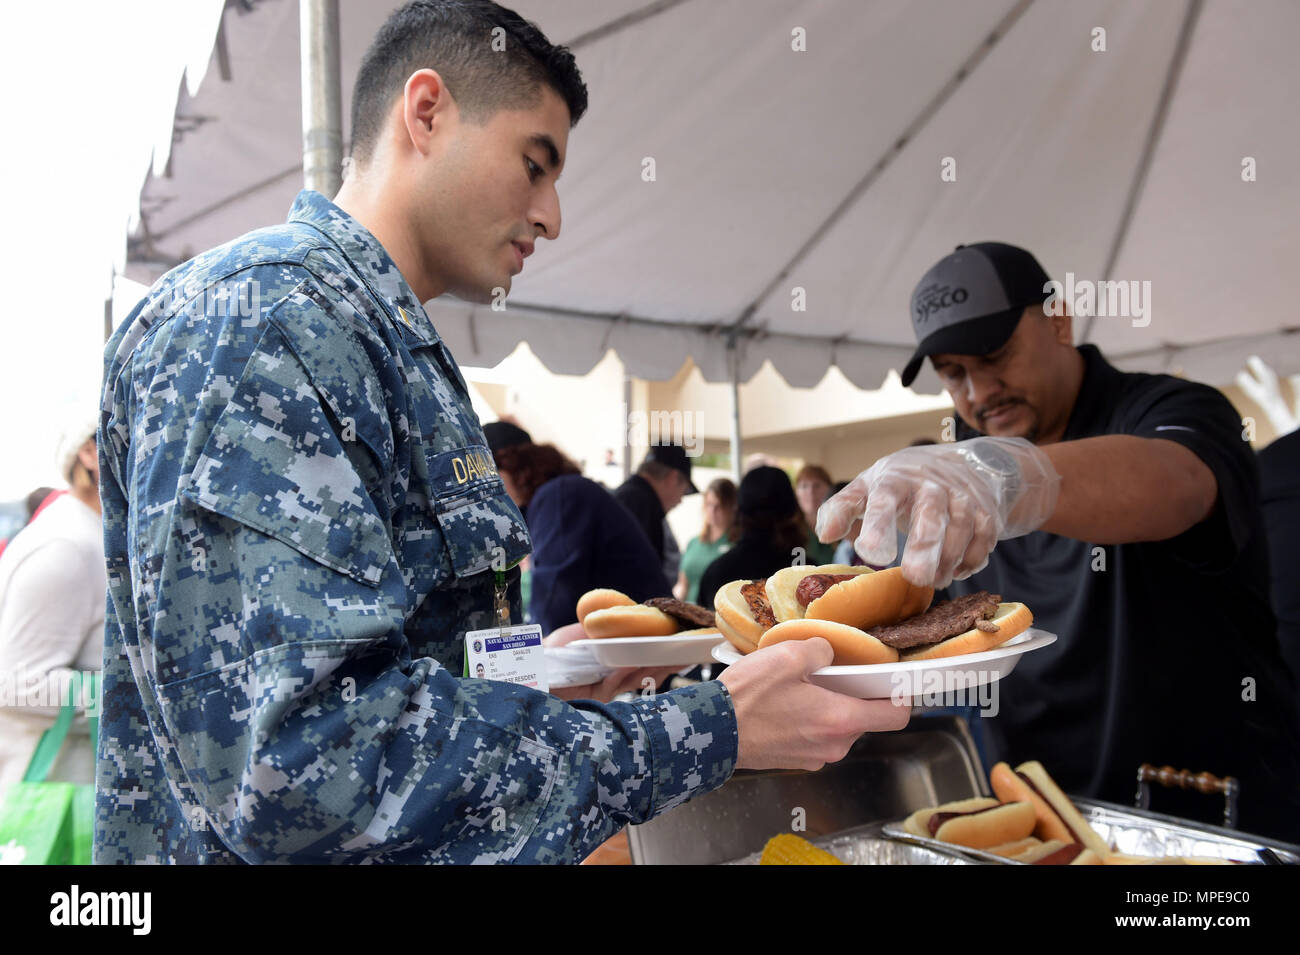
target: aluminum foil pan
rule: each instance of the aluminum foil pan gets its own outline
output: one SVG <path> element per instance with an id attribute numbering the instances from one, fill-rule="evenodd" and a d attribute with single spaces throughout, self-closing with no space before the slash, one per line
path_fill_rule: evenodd
<path id="1" fill-rule="evenodd" d="M 941 848 L 924 847 L 889 839 L 883 836 L 881 824 L 873 823 L 826 836 L 808 838 L 809 842 L 830 852 L 846 864 L 857 865 L 977 865 L 982 863 L 953 852 L 941 844 Z M 760 851 L 725 864 L 736 865 L 757 865 L 761 857 Z"/>
<path id="2" fill-rule="evenodd" d="M 1071 797 L 1075 807 L 1113 850 L 1128 855 L 1148 857 L 1192 857 L 1227 860 L 1245 864 L 1300 864 L 1300 846 L 1113 804 Z M 904 831 L 901 820 L 885 824 L 880 831 L 884 836 L 915 847 L 960 854 L 970 859 L 985 863 L 1019 865 L 1023 864 L 984 852 L 913 835 Z"/>

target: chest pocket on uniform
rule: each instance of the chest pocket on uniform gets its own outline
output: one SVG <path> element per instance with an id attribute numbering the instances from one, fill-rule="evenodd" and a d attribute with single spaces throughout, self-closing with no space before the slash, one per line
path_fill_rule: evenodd
<path id="1" fill-rule="evenodd" d="M 494 568 L 503 570 L 515 564 L 531 551 L 531 541 L 523 517 L 507 493 L 493 463 L 491 452 L 484 446 L 469 446 L 427 456 L 430 485 L 430 500 L 454 574 L 458 577 L 466 577 Z"/>

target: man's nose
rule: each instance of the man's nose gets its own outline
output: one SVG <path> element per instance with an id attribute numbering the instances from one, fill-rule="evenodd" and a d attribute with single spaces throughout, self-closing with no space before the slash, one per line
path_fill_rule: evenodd
<path id="1" fill-rule="evenodd" d="M 985 404 L 1002 389 L 1002 383 L 998 377 L 990 371 L 978 369 L 970 369 L 967 375 L 967 400 L 974 407 L 978 408 Z"/>
<path id="2" fill-rule="evenodd" d="M 561 213 L 557 190 L 553 182 L 536 205 L 531 217 L 534 227 L 538 234 L 553 241 L 558 238 L 561 226 Z"/>

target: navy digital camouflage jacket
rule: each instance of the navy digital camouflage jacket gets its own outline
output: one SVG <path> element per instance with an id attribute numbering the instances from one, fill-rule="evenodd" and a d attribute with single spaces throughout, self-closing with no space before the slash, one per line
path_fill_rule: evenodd
<path id="1" fill-rule="evenodd" d="M 717 681 L 630 703 L 573 703 L 512 684 L 460 678 L 465 632 L 494 625 L 495 567 L 513 566 L 531 548 L 527 530 L 495 470 L 460 371 L 392 260 L 367 229 L 317 193 L 302 192 L 285 225 L 257 231 L 195 258 L 161 278 L 107 344 L 99 447 L 109 593 L 98 761 L 94 855 L 96 863 L 379 862 L 575 862 L 624 824 L 640 822 L 722 784 L 733 771 L 737 748 L 735 714 L 725 686 Z M 518 569 L 507 572 L 512 619 L 520 620 Z"/>

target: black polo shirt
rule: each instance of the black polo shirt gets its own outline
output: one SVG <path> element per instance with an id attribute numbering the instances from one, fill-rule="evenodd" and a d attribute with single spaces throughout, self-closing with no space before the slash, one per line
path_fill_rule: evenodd
<path id="1" fill-rule="evenodd" d="M 1278 621 L 1278 638 L 1282 653 L 1294 676 L 1300 680 L 1300 548 L 1300 431 L 1293 431 L 1275 440 L 1257 455 L 1261 487 L 1261 503 L 1270 550 L 1273 608 Z"/>
<path id="2" fill-rule="evenodd" d="M 1295 686 L 1280 656 L 1269 599 L 1269 571 L 1255 460 L 1238 413 L 1214 388 L 1168 376 L 1124 373 L 1109 365 L 1094 346 L 1079 347 L 1087 368 L 1063 440 L 1118 434 L 1170 440 L 1189 448 L 1213 471 L 1219 498 L 1209 519 L 1166 541 L 1104 546 L 1040 532 L 999 543 L 984 570 L 948 588 L 952 597 L 984 589 L 1029 605 L 1037 626 L 1059 635 L 1055 645 L 1026 655 L 999 687 L 1000 715 L 985 721 L 993 759 L 1040 760 L 1067 792 L 1132 805 L 1137 767 L 1144 762 L 1237 777 L 1241 784 L 1239 828 L 1300 842 L 1300 740 L 1295 723 Z M 1222 820 L 1222 797 L 1156 788 L 1152 794 L 1151 809 L 1211 822 Z M 979 434 L 962 424 L 959 440 Z"/>
<path id="3" fill-rule="evenodd" d="M 653 486 L 639 474 L 634 474 L 613 492 L 614 497 L 631 513 L 637 524 L 642 529 L 661 564 L 665 557 L 664 522 L 666 515 L 662 504 Z M 670 587 L 677 582 L 674 580 L 669 582 Z"/>

